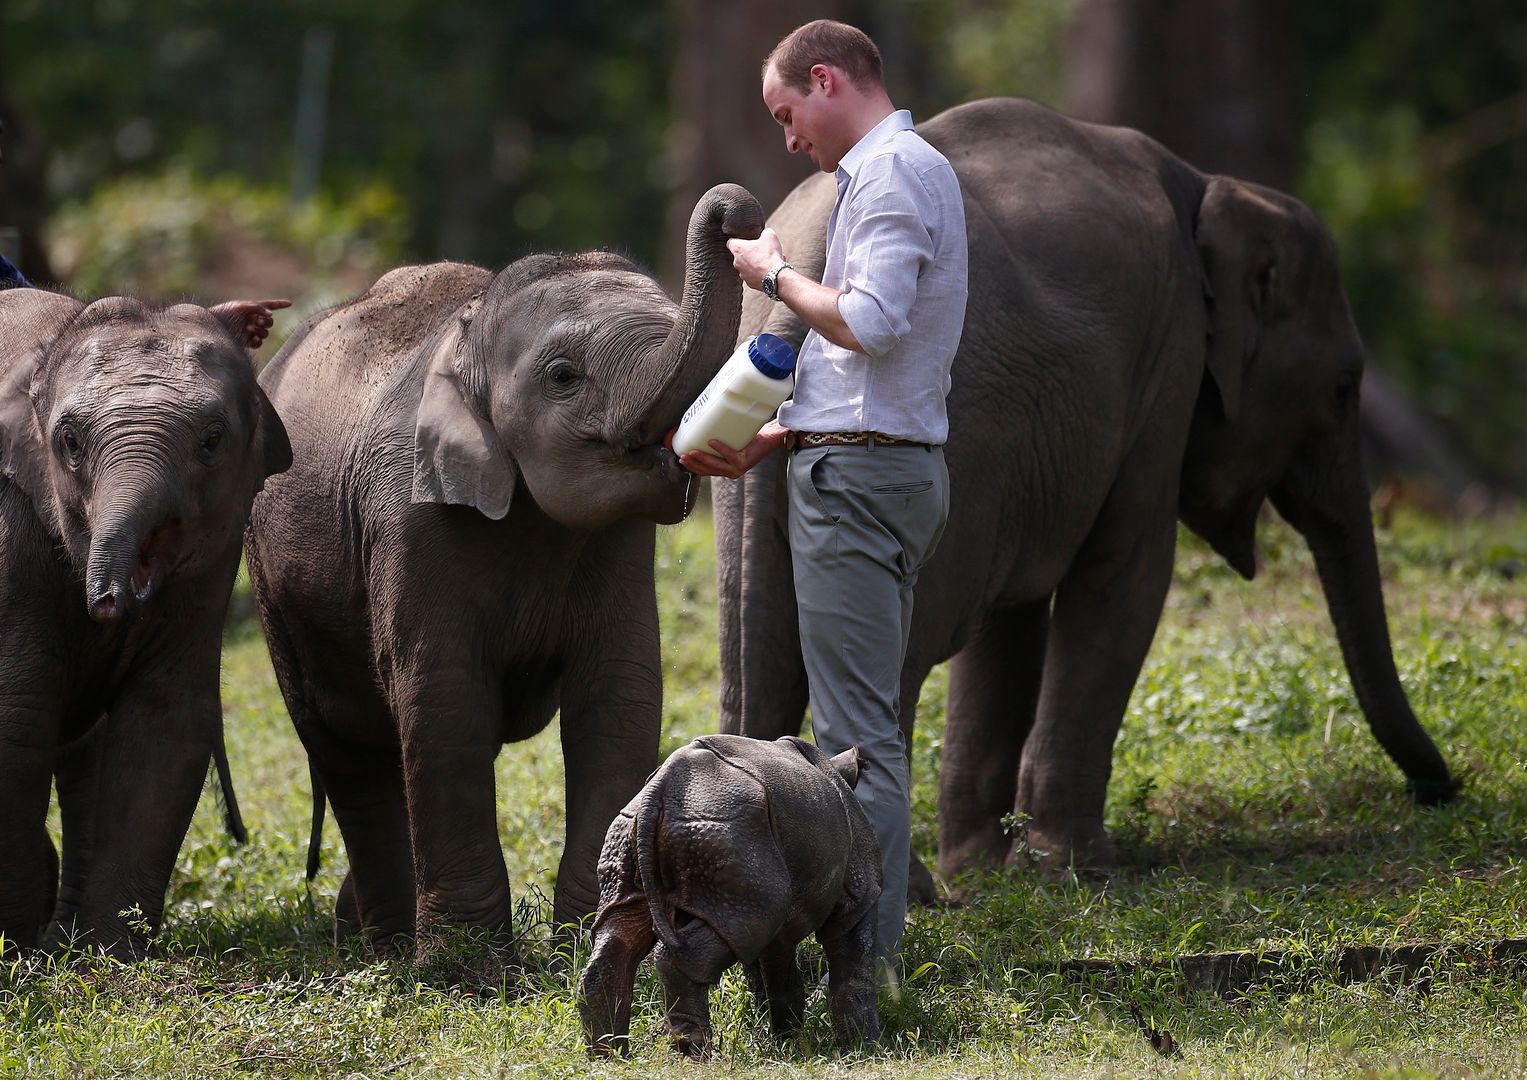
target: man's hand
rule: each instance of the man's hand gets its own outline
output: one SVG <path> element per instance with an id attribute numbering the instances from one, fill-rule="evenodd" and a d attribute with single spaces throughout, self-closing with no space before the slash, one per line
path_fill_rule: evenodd
<path id="1" fill-rule="evenodd" d="M 728 248 L 734 257 L 734 267 L 748 287 L 756 290 L 760 289 L 763 276 L 779 262 L 785 258 L 779 238 L 772 228 L 765 228 L 756 240 L 731 239 L 727 241 Z"/>
<path id="2" fill-rule="evenodd" d="M 273 311 L 292 306 L 290 299 L 232 300 L 207 309 L 221 319 L 246 347 L 256 350 L 262 345 L 273 324 Z"/>
<path id="3" fill-rule="evenodd" d="M 710 440 L 711 452 L 692 450 L 679 457 L 680 465 L 690 472 L 702 476 L 718 476 L 735 479 L 741 476 L 784 444 L 790 430 L 771 419 L 746 446 L 739 450 L 727 446 L 718 440 Z"/>

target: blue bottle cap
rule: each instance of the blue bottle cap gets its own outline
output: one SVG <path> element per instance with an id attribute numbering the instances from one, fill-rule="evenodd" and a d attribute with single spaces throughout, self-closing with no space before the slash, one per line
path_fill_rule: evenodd
<path id="1" fill-rule="evenodd" d="M 793 349 L 788 342 L 774 335 L 763 333 L 755 336 L 749 344 L 748 354 L 751 361 L 760 373 L 772 379 L 782 379 L 792 374 L 795 366 L 796 357 Z"/>

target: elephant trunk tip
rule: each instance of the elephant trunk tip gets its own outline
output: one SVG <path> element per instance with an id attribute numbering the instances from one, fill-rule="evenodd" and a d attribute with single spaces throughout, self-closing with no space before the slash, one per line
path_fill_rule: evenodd
<path id="1" fill-rule="evenodd" d="M 89 615 L 98 622 L 107 622 L 121 617 L 124 608 L 118 587 L 114 585 L 106 585 L 93 590 L 94 594 L 88 601 Z"/>

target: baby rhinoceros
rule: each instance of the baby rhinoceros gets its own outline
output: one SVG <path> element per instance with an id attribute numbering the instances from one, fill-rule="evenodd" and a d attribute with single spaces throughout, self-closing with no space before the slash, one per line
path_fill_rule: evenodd
<path id="1" fill-rule="evenodd" d="M 701 1060 L 711 1053 L 708 990 L 733 963 L 742 962 L 776 1039 L 788 1037 L 800 1028 L 806 993 L 795 955 L 796 945 L 813 931 L 827 956 L 830 1012 L 841 1045 L 878 1039 L 874 973 L 875 911 L 881 889 L 881 857 L 872 827 L 852 791 L 859 772 L 854 748 L 831 759 L 808 742 L 789 736 L 773 742 L 711 734 L 676 750 L 611 824 L 599 862 L 600 903 L 595 921 L 593 954 L 583 974 L 579 1002 L 591 1056 L 627 1051 L 635 969 L 653 945 L 667 1011 L 664 1027 L 675 1049 Z"/>

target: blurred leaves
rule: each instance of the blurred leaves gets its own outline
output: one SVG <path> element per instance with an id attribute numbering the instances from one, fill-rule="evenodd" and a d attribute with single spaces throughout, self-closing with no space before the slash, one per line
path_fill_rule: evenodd
<path id="1" fill-rule="evenodd" d="M 54 219 L 55 261 L 85 298 L 120 291 L 152 296 L 188 296 L 210 302 L 243 292 L 273 289 L 295 293 L 301 307 L 336 300 L 369 282 L 402 255 L 404 207 L 394 191 L 375 183 L 342 202 L 322 196 L 293 209 L 283 189 L 259 188 L 232 176 L 198 182 L 186 168 L 175 168 L 159 176 L 127 176 L 101 184 L 89 201 L 67 205 Z"/>
<path id="2" fill-rule="evenodd" d="M 69 206 L 51 237 L 84 290 L 133 288 L 207 291 L 207 253 L 225 194 L 190 195 L 205 178 L 235 175 L 265 203 L 239 227 L 284 230 L 279 195 L 293 183 L 297 105 L 306 39 L 333 33 L 318 208 L 327 226 L 395 261 L 458 258 L 496 267 L 529 250 L 611 247 L 658 266 L 672 194 L 679 187 L 671 129 L 676 99 L 709 92 L 695 72 L 671 70 L 680 5 L 568 0 L 555 5 L 469 0 L 442 6 L 419 0 L 272 0 L 256 9 L 201 0 L 7 0 L 0 8 L 5 92 L 51 147 L 47 180 L 53 208 Z M 1439 5 L 1427 0 L 1296 0 L 1286 6 L 1300 54 L 1288 88 L 1299 95 L 1304 166 L 1297 190 L 1336 235 L 1354 315 L 1376 361 L 1449 428 L 1477 468 L 1497 481 L 1527 491 L 1527 226 L 1527 93 L 1527 10 L 1516 0 Z M 1071 23 L 1083 0 L 859 0 L 843 10 L 881 43 L 893 97 L 921 118 L 973 97 L 1012 94 L 1060 104 Z M 124 175 L 179 192 L 186 206 L 163 205 L 157 225 L 137 217 Z M 376 207 L 350 219 L 344 209 L 380 197 L 392 200 L 380 235 Z M 119 239 L 106 236 L 116 208 L 136 224 Z M 366 262 L 349 250 L 334 265 Z"/>

